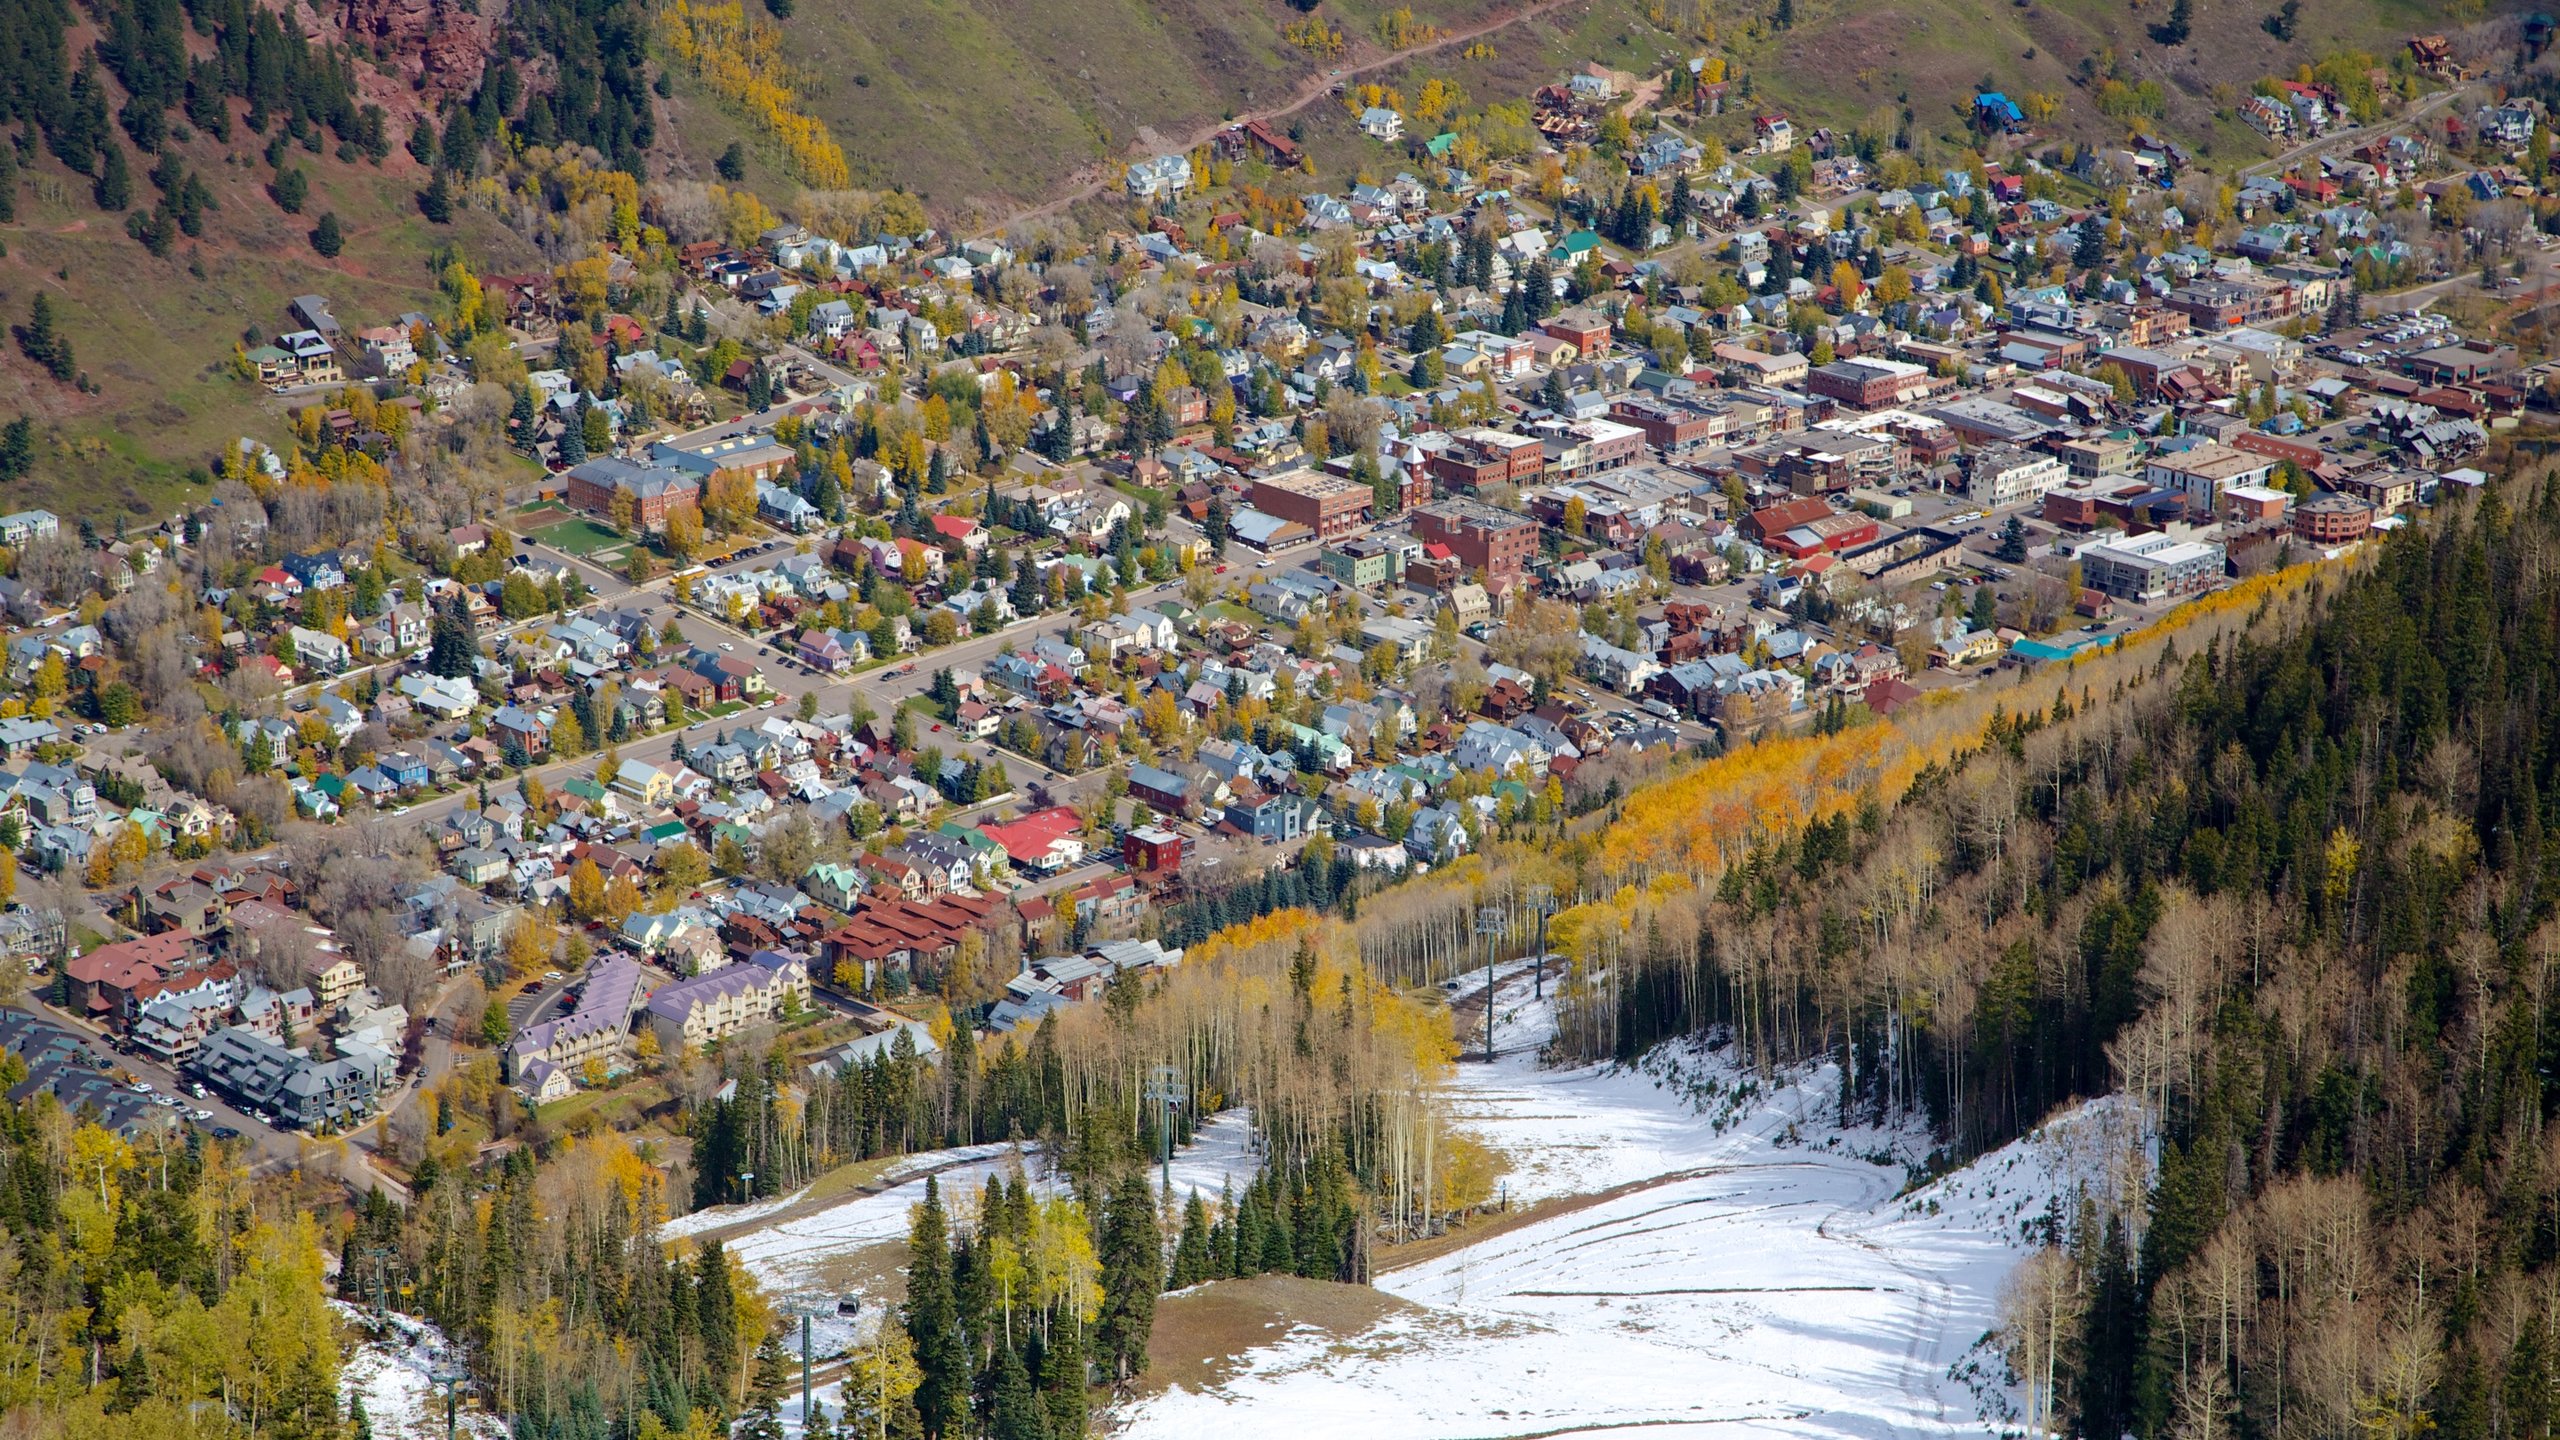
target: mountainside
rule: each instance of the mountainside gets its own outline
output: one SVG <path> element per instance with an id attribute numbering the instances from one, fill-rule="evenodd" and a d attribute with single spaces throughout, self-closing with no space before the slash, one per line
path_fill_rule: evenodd
<path id="1" fill-rule="evenodd" d="M 1456 33 L 1537 5 L 1525 0 L 1332 0 L 1320 5 L 1264 0 L 1224 6 L 1201 0 L 1083 0 L 1072 5 L 1019 0 L 929 0 L 898 7 L 858 6 L 843 0 L 800 0 L 780 24 L 785 56 L 803 83 L 810 109 L 845 147 L 857 183 L 907 188 L 944 211 L 1035 202 L 1061 191 L 1080 169 L 1148 150 L 1185 148 L 1221 118 L 1295 104 L 1322 93 L 1329 72 L 1388 55 L 1380 24 L 1399 11 L 1416 34 Z M 674 108 L 681 146 L 703 169 L 735 130 L 695 85 L 686 84 Z M 1331 27 L 1341 48 L 1293 44 L 1284 32 L 1312 23 Z"/>

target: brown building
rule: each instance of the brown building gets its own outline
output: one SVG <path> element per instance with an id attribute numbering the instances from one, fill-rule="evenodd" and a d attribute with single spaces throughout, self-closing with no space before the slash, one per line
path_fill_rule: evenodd
<path id="1" fill-rule="evenodd" d="M 1927 369 L 1905 362 L 1877 359 L 1846 359 L 1811 369 L 1806 382 L 1807 390 L 1860 410 L 1875 410 L 1904 403 L 1927 393 L 1933 377 Z"/>
<path id="2" fill-rule="evenodd" d="M 1713 444 L 1724 432 L 1720 416 L 1673 406 L 1647 399 L 1630 397 L 1613 401 L 1608 417 L 1622 424 L 1633 426 L 1642 431 L 1646 442 L 1670 458 Z"/>
<path id="3" fill-rule="evenodd" d="M 1534 438 L 1484 428 L 1457 433 L 1432 453 L 1427 464 L 1433 478 L 1449 489 L 1470 490 L 1493 484 L 1523 485 L 1542 475 L 1546 457 L 1542 442 Z"/>
<path id="4" fill-rule="evenodd" d="M 1283 520 L 1295 522 L 1326 541 L 1356 530 L 1366 521 L 1375 498 L 1371 488 L 1350 478 L 1321 471 L 1306 470 L 1255 479 L 1248 498 L 1253 508 Z"/>
<path id="5" fill-rule="evenodd" d="M 1611 346 L 1612 326 L 1606 317 L 1585 309 L 1574 309 L 1557 314 L 1543 322 L 1541 328 L 1547 336 L 1573 344 L 1583 359 L 1592 360 L 1605 356 Z"/>
<path id="6" fill-rule="evenodd" d="M 1489 588 L 1500 591 L 1518 582 L 1537 550 L 1539 526 L 1528 518 L 1469 499 L 1455 498 L 1416 508 L 1411 515 L 1411 532 L 1425 547 L 1442 546 L 1470 573 L 1482 572 Z"/>
<path id="7" fill-rule="evenodd" d="M 650 532 L 663 529 L 668 512 L 678 504 L 698 504 L 700 486 L 692 476 L 670 467 L 638 464 L 615 457 L 602 457 L 579 464 L 568 472 L 565 498 L 573 507 L 598 515 L 611 515 L 616 494 L 629 495 L 636 522 Z"/>
<path id="8" fill-rule="evenodd" d="M 1789 530 L 1836 514 L 1827 501 L 1817 497 L 1805 497 L 1780 502 L 1752 512 L 1743 518 L 1738 527 L 1746 538 L 1756 544 L 1764 544 Z"/>
<path id="9" fill-rule="evenodd" d="M 2291 518 L 2292 533 L 2308 543 L 2326 546 L 2341 545 L 2360 540 L 2370 532 L 2375 512 L 2372 506 L 2361 500 L 2345 495 L 2324 493 L 2293 507 Z"/>

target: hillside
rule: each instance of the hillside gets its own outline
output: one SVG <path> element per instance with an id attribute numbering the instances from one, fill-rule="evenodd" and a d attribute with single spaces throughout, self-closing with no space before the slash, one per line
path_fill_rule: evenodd
<path id="1" fill-rule="evenodd" d="M 436 285 L 428 260 L 440 245 L 458 244 L 490 266 L 539 263 L 536 254 L 483 213 L 466 212 L 446 228 L 425 222 L 412 199 L 421 174 L 402 157 L 380 170 L 304 156 L 312 191 L 300 215 L 285 215 L 265 192 L 268 171 L 221 161 L 218 148 L 202 144 L 199 170 L 217 200 L 201 235 L 156 258 L 78 193 L 56 202 L 22 196 L 16 223 L 0 227 L 0 314 L 23 323 L 35 292 L 44 291 L 96 393 L 57 383 L 13 345 L 0 363 L 0 415 L 26 414 L 39 422 L 38 460 L 31 475 L 10 485 L 10 507 L 41 506 L 94 519 L 105 529 L 117 518 L 160 518 L 179 500 L 204 495 L 186 476 L 243 434 L 280 444 L 287 434 L 286 404 L 231 371 L 235 343 L 293 328 L 284 308 L 295 294 L 324 293 L 349 328 L 389 323 L 402 311 L 435 309 Z M 347 239 L 334 261 L 317 254 L 306 237 L 324 211 L 339 215 Z"/>
<path id="2" fill-rule="evenodd" d="M 811 108 L 849 153 L 857 183 L 908 187 L 945 212 L 1044 199 L 1062 189 L 1072 173 L 1101 161 L 1181 144 L 1223 117 L 1295 101 L 1328 71 L 1386 55 L 1377 38 L 1380 17 L 1404 9 L 1419 23 L 1455 33 L 1527 6 L 1522 0 L 1329 0 L 1315 11 L 1343 34 L 1343 53 L 1323 59 L 1283 38 L 1283 28 L 1307 17 L 1283 0 L 1220 5 L 1200 0 L 1100 0 L 1062 6 L 1011 0 L 930 0 L 898 7 L 857 6 L 846 0 L 804 0 L 781 25 L 791 60 L 808 84 Z M 688 162 L 703 172 L 736 129 L 691 83 L 679 85 L 675 127 Z"/>
<path id="3" fill-rule="evenodd" d="M 779 25 L 814 112 L 844 146 L 857 184 L 907 187 L 948 218 L 985 221 L 1093 180 L 1101 164 L 1196 140 L 1222 116 L 1279 114 L 1321 137 L 1351 128 L 1325 84 L 1341 71 L 1412 88 L 1427 76 L 1455 80 L 1474 107 L 1514 99 L 1588 61 L 1649 75 L 1690 56 L 1723 55 L 1750 84 L 1730 96 L 1726 116 L 1746 134 L 1753 110 L 1785 109 L 1802 124 L 1890 131 L 1907 105 L 1913 132 L 1961 140 L 1969 99 L 1984 79 L 2014 94 L 2048 94 L 2060 104 L 2045 133 L 2094 141 L 2147 125 L 2234 163 L 2263 155 L 2260 138 L 2222 115 L 2264 75 L 2290 75 L 2342 49 L 2389 60 L 2415 31 L 2468 28 L 2484 42 L 2510 25 L 2477 5 L 2452 10 L 2411 0 L 2338 0 L 2298 19 L 2288 40 L 2270 30 L 2275 3 L 2199 6 L 2184 45 L 2153 38 L 2169 7 L 2098 0 L 1913 0 L 1887 7 L 1823 0 L 1733 7 L 1696 0 L 1575 0 L 1569 4 L 1446 0 L 1412 6 L 1415 19 L 1456 36 L 1486 29 L 1484 45 L 1392 52 L 1377 39 L 1383 0 L 1325 0 L 1311 12 L 1343 35 L 1343 52 L 1321 60 L 1281 38 L 1281 28 L 1305 17 L 1279 0 L 1234 7 L 1110 0 L 1068 7 L 1022 5 L 1016 0 L 941 0 L 889 10 L 810 0 Z M 678 85 L 675 169 L 701 173 L 741 129 L 692 84 Z M 2158 84 L 2158 105 L 2101 112 L 2097 91 L 2111 76 L 2127 88 Z M 786 196 L 793 182 L 758 165 L 749 179 Z"/>

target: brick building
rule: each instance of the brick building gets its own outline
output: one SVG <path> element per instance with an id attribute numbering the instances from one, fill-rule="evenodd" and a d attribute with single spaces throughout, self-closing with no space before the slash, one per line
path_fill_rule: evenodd
<path id="1" fill-rule="evenodd" d="M 2292 532 L 2296 538 L 2315 545 L 2336 546 L 2361 540 L 2370 532 L 2375 513 L 2374 507 L 2362 500 L 2342 494 L 2322 494 L 2295 506 L 2291 516 Z"/>
<path id="2" fill-rule="evenodd" d="M 629 495 L 637 524 L 648 531 L 663 530 L 668 512 L 679 503 L 698 504 L 701 487 L 691 475 L 668 466 L 638 464 L 615 457 L 600 457 L 583 463 L 567 472 L 566 500 L 574 507 L 600 516 L 611 515 L 616 494 Z"/>
<path id="3" fill-rule="evenodd" d="M 1255 479 L 1248 500 L 1255 510 L 1301 525 L 1321 539 L 1328 540 L 1358 530 L 1366 521 L 1375 498 L 1371 488 L 1346 476 L 1308 469 Z"/>
<path id="4" fill-rule="evenodd" d="M 1528 518 L 1472 500 L 1456 498 L 1417 508 L 1410 517 L 1413 534 L 1427 547 L 1444 546 L 1469 574 L 1482 572 L 1490 589 L 1505 590 L 1520 580 L 1537 551 L 1539 526 Z"/>

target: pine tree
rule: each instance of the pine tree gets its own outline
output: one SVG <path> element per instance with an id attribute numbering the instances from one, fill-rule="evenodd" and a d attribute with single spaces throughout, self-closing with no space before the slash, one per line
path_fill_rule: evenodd
<path id="1" fill-rule="evenodd" d="M 34 458 L 34 435 L 32 421 L 21 415 L 0 428 L 0 481 L 22 478 L 31 471 Z"/>
<path id="2" fill-rule="evenodd" d="M 693 1307 L 712 1389 L 724 1393 L 737 1365 L 736 1308 L 735 1296 L 723 1248 L 717 1240 L 711 1240 L 697 1253 L 693 1285 Z"/>
<path id="3" fill-rule="evenodd" d="M 271 195 L 281 210 L 288 214 L 299 214 L 308 196 L 308 181 L 306 173 L 298 166 L 288 165 L 279 170 L 270 188 Z"/>
<path id="4" fill-rule="evenodd" d="M 965 1433 L 970 1390 L 968 1355 L 959 1327 L 953 1286 L 947 1220 L 936 1179 L 928 1177 L 925 1198 L 916 1211 L 910 1230 L 908 1292 L 901 1319 L 914 1347 L 922 1379 L 914 1399 L 927 1436 L 957 1438 Z"/>
<path id="5" fill-rule="evenodd" d="M 324 258 L 334 258 L 339 255 L 343 247 L 343 235 L 338 218 L 332 210 L 322 214 L 309 238 L 314 251 Z"/>
<path id="6" fill-rule="evenodd" d="M 132 186 L 130 171 L 121 145 L 109 139 L 103 146 L 103 159 L 98 175 L 93 184 L 93 200 L 99 209 L 110 212 L 121 212 L 130 206 Z"/>
<path id="7" fill-rule="evenodd" d="M 1047 1340 L 1040 1353 L 1039 1379 L 1048 1412 L 1050 1433 L 1062 1440 L 1085 1435 L 1089 1417 L 1088 1384 L 1090 1379 L 1084 1344 L 1084 1325 L 1068 1306 L 1053 1319 Z"/>
<path id="8" fill-rule="evenodd" d="M 987 1440 L 1046 1440 L 1050 1433 L 1049 1417 L 1033 1389 L 1020 1355 L 1012 1344 L 1000 1344 L 993 1367 Z"/>
<path id="9" fill-rule="evenodd" d="M 1097 1357 L 1117 1381 L 1144 1371 L 1157 1294 L 1162 1288 L 1164 1274 L 1153 1201 L 1144 1178 L 1134 1173 L 1123 1177 L 1108 1199 L 1103 1229 L 1102 1259 L 1103 1301 L 1095 1336 Z"/>
<path id="10" fill-rule="evenodd" d="M 2094 270 L 2104 266 L 2106 259 L 2104 227 L 2093 214 L 2084 219 L 2078 230 L 2073 261 L 2075 267 L 2082 270 Z"/>
<path id="11" fill-rule="evenodd" d="M 420 213 L 431 222 L 437 224 L 449 223 L 453 215 L 453 200 L 446 172 L 439 167 L 433 174 L 428 186 L 419 196 Z"/>
<path id="12" fill-rule="evenodd" d="M 779 1414 L 783 1394 L 789 1379 L 788 1363 L 777 1335 L 769 1332 L 758 1345 L 751 1379 L 747 1406 L 734 1433 L 738 1440 L 783 1440 L 784 1430 Z"/>
<path id="13" fill-rule="evenodd" d="M 1194 1189 L 1185 1204 L 1182 1228 L 1175 1252 L 1169 1288 L 1178 1290 L 1202 1283 L 1213 1277 L 1210 1225 L 1206 1207 L 1198 1191 Z"/>

